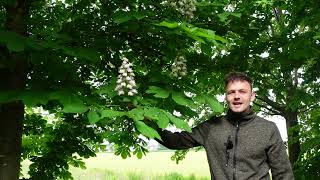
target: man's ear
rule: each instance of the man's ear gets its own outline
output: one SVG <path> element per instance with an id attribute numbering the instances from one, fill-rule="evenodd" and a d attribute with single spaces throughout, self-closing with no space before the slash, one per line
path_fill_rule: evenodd
<path id="1" fill-rule="evenodd" d="M 256 92 L 252 91 L 251 97 L 250 100 L 252 102 L 255 100 L 256 96 Z"/>

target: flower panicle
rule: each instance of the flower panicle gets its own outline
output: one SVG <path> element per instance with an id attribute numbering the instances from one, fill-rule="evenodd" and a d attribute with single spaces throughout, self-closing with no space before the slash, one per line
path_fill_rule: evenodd
<path id="1" fill-rule="evenodd" d="M 132 68 L 132 64 L 128 59 L 124 57 L 123 60 L 122 65 L 120 66 L 118 71 L 119 75 L 118 75 L 116 84 L 115 91 L 117 91 L 118 95 L 125 95 L 127 92 L 127 95 L 132 96 L 133 96 L 138 93 L 136 88 L 137 88 L 135 80 L 135 76 L 134 72 Z"/>

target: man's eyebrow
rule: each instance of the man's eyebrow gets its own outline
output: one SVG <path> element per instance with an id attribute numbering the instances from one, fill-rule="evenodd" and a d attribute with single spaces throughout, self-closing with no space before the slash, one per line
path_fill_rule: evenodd
<path id="1" fill-rule="evenodd" d="M 228 90 L 227 92 L 236 91 L 248 91 L 245 89 L 230 89 L 232 90 Z"/>

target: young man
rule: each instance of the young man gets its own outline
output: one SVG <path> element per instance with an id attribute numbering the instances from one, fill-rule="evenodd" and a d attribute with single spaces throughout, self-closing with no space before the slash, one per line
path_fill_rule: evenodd
<path id="1" fill-rule="evenodd" d="M 252 110 L 250 104 L 255 98 L 255 94 L 252 89 L 252 80 L 244 74 L 239 72 L 232 72 L 225 77 L 226 99 L 229 109 L 225 116 L 212 118 L 193 128 L 192 133 L 185 132 L 177 133 L 173 133 L 169 131 L 159 131 L 162 141 L 158 139 L 158 142 L 170 149 L 184 149 L 199 146 L 204 146 L 207 154 L 208 162 L 210 167 L 211 179 L 218 180 L 270 180 L 269 171 L 271 168 L 272 180 L 294 180 L 292 171 L 285 147 L 275 123 L 266 120 L 256 115 Z"/>

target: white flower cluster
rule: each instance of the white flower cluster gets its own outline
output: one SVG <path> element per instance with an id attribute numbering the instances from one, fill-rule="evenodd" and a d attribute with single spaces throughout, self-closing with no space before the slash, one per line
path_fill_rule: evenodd
<path id="1" fill-rule="evenodd" d="M 174 62 L 171 67 L 172 71 L 172 75 L 176 77 L 181 77 L 186 75 L 187 73 L 187 69 L 186 62 L 187 62 L 185 57 L 181 55 L 180 55 L 178 56 L 177 56 Z"/>
<path id="2" fill-rule="evenodd" d="M 118 93 L 118 95 L 124 95 L 126 91 L 128 95 L 131 96 L 137 94 L 136 84 L 135 81 L 134 77 L 135 75 L 132 68 L 132 63 L 129 62 L 127 58 L 123 58 L 123 60 L 122 64 L 119 69 L 119 73 L 117 81 L 117 85 L 115 89 Z"/>
<path id="3" fill-rule="evenodd" d="M 195 0 L 168 0 L 170 1 L 166 1 L 162 4 L 166 4 L 170 6 L 175 9 L 184 16 L 185 16 L 191 19 L 194 17 L 194 11 L 196 11 Z"/>

